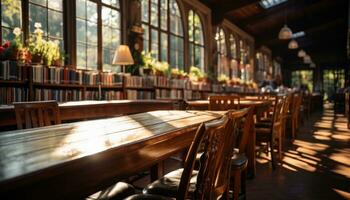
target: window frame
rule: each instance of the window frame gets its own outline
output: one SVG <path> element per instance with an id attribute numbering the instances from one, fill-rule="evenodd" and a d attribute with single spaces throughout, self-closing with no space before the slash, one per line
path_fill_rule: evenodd
<path id="1" fill-rule="evenodd" d="M 62 37 L 63 41 L 63 47 L 65 54 L 69 54 L 69 58 L 65 60 L 65 64 L 74 69 L 77 69 L 77 57 L 76 52 L 77 48 L 76 25 L 76 0 L 62 0 L 63 28 L 63 33 Z M 87 0 L 96 3 L 98 16 L 97 23 L 97 62 L 97 69 L 91 71 L 98 71 L 102 72 L 103 70 L 102 33 L 102 6 L 115 10 L 119 11 L 120 23 L 120 39 L 119 37 L 120 44 L 124 42 L 124 18 L 123 14 L 124 4 L 122 0 L 118 0 L 119 6 L 118 8 L 108 4 L 102 3 L 102 0 Z M 29 38 L 30 33 L 29 10 L 29 4 L 40 6 L 48 10 L 51 9 L 35 3 L 28 2 L 30 0 L 21 0 L 21 16 L 20 21 L 22 33 L 23 42 L 26 44 Z M 2 31 L 2 25 L 0 21 L 0 40 L 4 39 L 3 38 Z M 45 35 L 45 39 L 49 38 Z M 1 3 L 0 6 L 1 9 Z"/>
<path id="2" fill-rule="evenodd" d="M 181 7 L 178 1 L 179 0 L 174 0 L 176 3 L 179 10 L 182 29 L 182 35 L 178 35 L 172 32 L 170 26 L 171 26 L 170 1 L 171 0 L 167 0 L 167 20 L 166 18 L 167 24 L 167 28 L 166 30 L 162 29 L 161 14 L 162 7 L 161 4 L 160 0 L 156 0 L 157 2 L 157 26 L 153 25 L 152 23 L 151 12 L 152 0 L 142 0 L 141 3 L 141 7 L 144 7 L 143 2 L 145 1 L 147 2 L 148 14 L 147 16 L 148 18 L 146 23 L 143 19 L 143 15 L 142 10 L 141 8 L 141 25 L 143 26 L 147 26 L 148 30 L 148 39 L 148 49 L 145 49 L 143 45 L 143 50 L 150 52 L 152 49 L 152 30 L 153 30 L 157 31 L 158 35 L 157 41 L 158 47 L 158 52 L 157 56 L 158 56 L 157 60 L 162 61 L 162 44 L 161 40 L 162 36 L 161 35 L 165 33 L 167 36 L 167 48 L 166 55 L 167 53 L 167 58 L 166 62 L 168 62 L 169 63 L 171 67 L 177 67 L 171 65 L 171 36 L 178 37 L 176 38 L 181 38 L 183 43 L 182 46 L 182 57 L 183 63 L 182 69 L 185 70 L 185 32 L 183 18 L 184 16 L 182 12 Z M 146 34 L 145 32 L 144 35 Z"/>

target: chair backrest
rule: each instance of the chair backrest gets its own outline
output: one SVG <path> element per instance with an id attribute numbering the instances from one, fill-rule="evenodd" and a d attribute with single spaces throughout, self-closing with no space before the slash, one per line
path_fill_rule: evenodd
<path id="1" fill-rule="evenodd" d="M 285 96 L 276 96 L 275 103 L 273 111 L 272 122 L 272 126 L 276 125 L 276 124 L 281 122 L 283 115 L 283 106 L 286 99 Z"/>
<path id="2" fill-rule="evenodd" d="M 234 95 L 230 96 L 210 96 L 209 99 L 209 110 L 228 110 L 233 109 L 237 110 L 240 109 L 240 97 L 237 95 Z"/>
<path id="3" fill-rule="evenodd" d="M 204 152 L 200 159 L 200 164 L 199 171 L 197 177 L 197 182 L 195 194 L 195 199 L 216 199 L 224 193 L 229 187 L 230 163 L 233 152 L 233 148 L 238 134 L 238 127 L 237 129 L 238 119 L 242 118 L 247 111 L 247 109 L 228 113 L 228 117 L 222 119 L 221 122 L 217 122 L 212 124 L 206 124 L 206 130 L 208 133 L 205 145 L 204 146 Z"/>
<path id="4" fill-rule="evenodd" d="M 28 128 L 33 128 L 52 125 L 56 124 L 60 124 L 61 122 L 60 114 L 57 102 L 55 101 L 40 101 L 36 102 L 22 102 L 14 103 L 17 124 L 17 128 L 19 129 Z"/>
<path id="5" fill-rule="evenodd" d="M 196 159 L 197 154 L 199 151 L 202 142 L 206 132 L 204 123 L 203 125 L 202 123 L 198 128 L 194 139 L 191 144 L 185 159 L 184 169 L 181 178 L 179 186 L 177 195 L 177 199 L 184 199 L 187 197 L 188 189 L 192 175 Z"/>
<path id="6" fill-rule="evenodd" d="M 243 116 L 241 124 L 239 124 L 239 129 L 240 127 L 239 134 L 237 137 L 237 146 L 239 150 L 239 152 L 245 152 L 248 143 L 249 137 L 250 134 L 254 133 L 252 129 L 254 126 L 254 108 L 252 107 L 248 107 L 247 110 L 246 114 Z"/>
<path id="7" fill-rule="evenodd" d="M 300 111 L 300 109 L 302 102 L 303 96 L 301 92 L 297 92 L 299 93 L 294 93 L 293 96 L 292 104 L 291 109 L 291 113 L 293 117 L 297 117 Z"/>

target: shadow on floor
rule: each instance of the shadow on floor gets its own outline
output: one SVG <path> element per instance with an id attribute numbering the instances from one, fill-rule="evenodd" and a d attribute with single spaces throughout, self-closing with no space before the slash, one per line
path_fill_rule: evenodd
<path id="1" fill-rule="evenodd" d="M 273 199 L 293 200 L 300 199 L 310 200 L 317 199 L 333 200 L 342 199 L 350 199 L 350 131 L 347 127 L 346 123 L 346 119 L 343 114 L 334 113 L 332 104 L 327 104 L 322 112 L 313 114 L 310 119 L 306 119 L 304 125 L 300 128 L 297 140 L 286 142 L 284 157 L 282 162 L 275 171 L 273 171 L 267 158 L 260 157 L 258 160 L 257 173 L 256 177 L 252 180 L 247 181 L 247 200 L 264 199 L 268 200 Z"/>

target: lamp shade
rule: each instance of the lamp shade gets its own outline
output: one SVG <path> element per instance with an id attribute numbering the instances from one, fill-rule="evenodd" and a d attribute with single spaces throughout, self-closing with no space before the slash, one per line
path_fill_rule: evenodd
<path id="1" fill-rule="evenodd" d="M 134 61 L 131 54 L 129 47 L 126 45 L 120 45 L 115 52 L 114 57 L 112 63 L 112 64 L 119 65 L 130 65 L 134 64 Z"/>
<path id="2" fill-rule="evenodd" d="M 284 40 L 290 39 L 292 36 L 292 32 L 290 28 L 286 25 L 284 25 L 280 31 L 279 34 L 279 39 Z"/>
<path id="3" fill-rule="evenodd" d="M 302 48 L 300 51 L 299 49 L 298 56 L 298 57 L 302 58 L 303 57 L 307 54 L 306 53 Z"/>
<path id="4" fill-rule="evenodd" d="M 309 64 L 313 61 L 311 61 L 311 57 L 309 55 L 305 55 L 303 60 L 305 64 Z"/>
<path id="5" fill-rule="evenodd" d="M 310 66 L 311 68 L 315 68 L 316 66 L 317 65 L 313 62 L 311 62 Z"/>
<path id="6" fill-rule="evenodd" d="M 296 40 L 293 39 L 289 42 L 288 47 L 290 49 L 297 49 L 298 48 L 298 44 Z"/>

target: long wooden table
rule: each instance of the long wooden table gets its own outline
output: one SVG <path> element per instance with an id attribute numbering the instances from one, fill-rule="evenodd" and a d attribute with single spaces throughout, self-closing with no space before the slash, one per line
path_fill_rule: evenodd
<path id="1" fill-rule="evenodd" d="M 154 111 L 150 112 L 112 118 L 64 124 L 46 127 L 16 131 L 5 132 L 0 135 L 0 199 L 81 199 L 124 178 L 143 170 L 148 169 L 171 155 L 188 147 L 193 139 L 195 131 L 200 123 L 206 122 L 220 118 L 226 112 L 192 111 Z"/>
<path id="2" fill-rule="evenodd" d="M 132 114 L 151 111 L 156 109 L 159 110 L 170 110 L 174 109 L 174 105 L 178 103 L 178 101 L 172 100 L 115 100 L 111 101 L 83 101 L 60 103 L 59 106 L 62 121 L 70 121 L 87 119 L 91 119 L 111 117 L 123 114 Z M 16 121 L 14 109 L 14 106 L 10 105 L 11 106 L 0 106 L 0 128 L 6 126 L 16 126 Z"/>
<path id="3" fill-rule="evenodd" d="M 248 143 L 247 152 L 246 152 L 248 159 L 248 172 L 251 177 L 254 177 L 256 173 L 256 168 L 255 141 L 256 143 L 255 127 L 251 127 L 250 133 L 250 137 Z M 269 108 L 272 102 L 270 101 L 263 101 L 255 99 L 242 99 L 244 100 L 240 100 L 240 107 L 243 108 L 252 107 L 256 116 L 259 116 Z M 207 100 L 197 100 L 195 101 L 186 101 L 187 107 L 188 109 L 199 110 L 208 110 L 209 105 L 209 101 Z"/>

